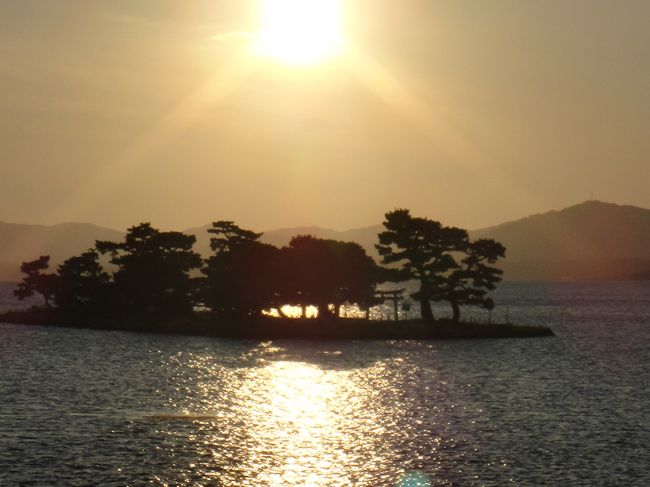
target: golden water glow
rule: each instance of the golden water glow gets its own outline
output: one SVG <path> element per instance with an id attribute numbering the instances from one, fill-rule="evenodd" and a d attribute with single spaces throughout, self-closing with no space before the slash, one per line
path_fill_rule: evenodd
<path id="1" fill-rule="evenodd" d="M 264 364 L 266 357 L 273 359 L 264 366 L 246 370 L 230 400 L 234 410 L 224 415 L 226 422 L 218 421 L 219 425 L 206 421 L 206 425 L 214 434 L 208 445 L 219 444 L 221 438 L 237 437 L 236 443 L 228 447 L 240 450 L 235 460 L 237 465 L 220 472 L 216 477 L 227 485 L 258 486 L 276 486 L 369 485 L 378 485 L 366 478 L 378 475 L 362 470 L 373 460 L 386 469 L 386 474 L 393 478 L 399 475 L 399 466 L 394 466 L 380 449 L 384 428 L 369 406 L 373 392 L 359 383 L 354 371 L 342 370 L 326 370 L 316 365 L 294 360 L 274 360 L 288 351 L 266 342 L 251 353 Z M 247 426 L 245 435 L 230 428 L 234 416 Z M 223 462 L 221 448 L 209 453 L 218 464 Z M 374 378 L 381 367 L 366 371 Z M 220 400 L 229 392 L 219 389 Z"/>
<path id="2" fill-rule="evenodd" d="M 406 375 L 396 371 L 406 365 L 401 357 L 393 357 L 392 346 L 378 358 L 375 347 L 308 343 L 287 343 L 285 347 L 271 341 L 258 343 L 209 344 L 209 348 L 177 352 L 165 361 L 172 385 L 164 408 L 130 416 L 129 420 L 152 429 L 157 437 L 163 436 L 160 453 L 172 455 L 173 473 L 162 471 L 156 481 L 167 485 L 170 476 L 185 479 L 184 485 L 217 485 L 247 487 L 303 486 L 362 487 L 389 486 L 428 486 L 427 477 L 432 470 L 416 475 L 423 465 L 433 466 L 438 461 L 437 446 L 441 439 L 432 429 L 426 430 L 421 418 L 429 417 L 430 410 L 413 411 L 412 406 L 400 399 L 403 383 L 412 384 L 411 367 L 402 370 Z M 435 411 L 429 422 L 434 428 L 438 423 Z"/>
<path id="3" fill-rule="evenodd" d="M 331 380 L 326 373 L 314 366 L 293 362 L 275 362 L 266 369 L 269 390 L 270 404 L 260 420 L 261 430 L 268 432 L 281 441 L 288 452 L 276 472 L 263 472 L 258 480 L 277 485 L 325 485 L 328 473 L 346 461 L 345 452 L 338 450 L 327 451 L 323 448 L 324 436 L 330 436 L 341 442 L 345 442 L 345 433 L 338 428 L 336 422 L 336 412 L 331 407 L 331 403 L 338 401 L 338 383 Z M 303 454 L 310 451 L 309 457 Z"/>
<path id="4" fill-rule="evenodd" d="M 320 63 L 338 53 L 342 49 L 341 9 L 340 0 L 263 0 L 261 17 L 262 23 L 257 45 L 258 52 L 264 56 L 291 65 L 307 65 Z"/>

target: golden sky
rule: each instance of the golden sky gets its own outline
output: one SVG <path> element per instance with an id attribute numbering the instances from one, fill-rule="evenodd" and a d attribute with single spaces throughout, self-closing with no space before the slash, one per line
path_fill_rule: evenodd
<path id="1" fill-rule="evenodd" d="M 490 0 L 341 0 L 336 50 L 319 44 L 322 36 L 334 36 L 326 25 L 270 25 L 263 0 L 113 0 L 105 3 L 80 0 L 0 1 L 0 220 L 27 223 L 86 221 L 122 229 L 145 220 L 161 227 L 182 229 L 228 218 L 260 231 L 282 226 L 315 225 L 343 229 L 380 223 L 384 212 L 399 206 L 455 225 L 476 228 L 571 204 L 590 198 L 650 207 L 650 28 L 650 2 L 643 0 Z M 298 52 L 290 36 L 292 29 L 305 37 Z M 275 12 L 297 0 L 270 0 Z M 303 55 L 318 48 L 324 51 L 315 60 Z M 274 41 L 258 48 L 265 31 Z M 310 15 L 304 24 L 330 14 Z"/>

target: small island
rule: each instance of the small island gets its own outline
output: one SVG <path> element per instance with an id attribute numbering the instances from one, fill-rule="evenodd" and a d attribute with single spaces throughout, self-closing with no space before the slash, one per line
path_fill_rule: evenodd
<path id="1" fill-rule="evenodd" d="M 196 237 L 173 231 L 160 231 L 146 222 L 130 228 L 123 242 L 97 241 L 95 247 L 62 263 L 55 273 L 47 273 L 50 259 L 47 255 L 21 265 L 25 277 L 14 292 L 20 300 L 40 293 L 44 305 L 0 315 L 0 322 L 156 333 L 188 334 L 240 339 L 453 339 L 533 337 L 554 335 L 549 328 L 487 323 L 468 323 L 461 320 L 462 306 L 477 306 L 491 311 L 495 305 L 489 294 L 502 279 L 502 271 L 493 265 L 505 255 L 505 247 L 491 239 L 470 240 L 466 230 L 447 226 L 431 219 L 414 217 L 405 208 L 387 212 L 376 247 L 384 266 L 379 265 L 357 243 L 315 238 L 310 235 L 296 235 L 286 247 L 279 248 L 259 241 L 262 234 L 241 228 L 231 221 L 216 221 L 210 229 L 212 255 L 204 258 L 192 250 Z M 370 320 L 370 308 L 384 302 L 388 293 L 377 288 L 381 283 L 416 281 L 420 287 L 411 296 L 419 305 L 421 319 L 401 320 Z M 451 319 L 436 319 L 432 313 L 431 302 L 448 302 L 453 313 Z M 354 305 L 362 317 L 342 317 L 341 310 L 344 305 Z M 308 318 L 307 309 L 316 310 Z"/>

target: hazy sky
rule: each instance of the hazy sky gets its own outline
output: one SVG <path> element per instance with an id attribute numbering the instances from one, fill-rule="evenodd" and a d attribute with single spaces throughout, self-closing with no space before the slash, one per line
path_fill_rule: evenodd
<path id="1" fill-rule="evenodd" d="M 467 0 L 343 0 L 344 31 L 349 44 L 339 58 L 314 67 L 288 67 L 251 55 L 248 44 L 259 30 L 259 2 L 251 0 L 0 0 L 0 220 L 25 223 L 87 221 L 122 229 L 143 220 L 161 227 L 181 229 L 227 218 L 258 230 L 307 224 L 342 229 L 379 223 L 384 212 L 398 206 L 456 225 L 475 228 L 581 202 L 593 194 L 597 199 L 650 207 L 650 3 L 646 0 Z"/>

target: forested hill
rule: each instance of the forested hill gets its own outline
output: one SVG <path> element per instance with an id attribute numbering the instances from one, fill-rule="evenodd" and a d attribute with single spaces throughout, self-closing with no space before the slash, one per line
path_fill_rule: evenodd
<path id="1" fill-rule="evenodd" d="M 473 238 L 484 237 L 497 239 L 507 247 L 507 257 L 503 264 L 507 279 L 519 280 L 612 278 L 643 277 L 650 269 L 650 210 L 632 206 L 626 206 L 596 201 L 589 201 L 565 209 L 531 216 L 492 227 L 470 232 Z"/>
<path id="2" fill-rule="evenodd" d="M 501 264 L 507 280 L 539 280 L 607 278 L 650 278 L 650 210 L 595 201 L 590 201 L 561 210 L 535 215 L 499 225 L 469 232 L 472 238 L 495 238 L 507 247 L 507 258 Z M 91 224 L 72 223 L 49 226 L 0 223 L 0 280 L 16 280 L 20 278 L 19 266 L 21 262 L 43 255 L 51 255 L 54 267 L 70 256 L 76 255 L 93 246 L 95 240 L 121 240 L 125 233 Z M 286 245 L 294 235 L 307 234 L 322 238 L 357 242 L 366 248 L 369 254 L 376 258 L 377 254 L 374 248 L 381 225 L 340 231 L 316 227 L 302 227 L 271 230 L 264 233 L 262 241 L 278 246 Z M 196 250 L 205 255 L 210 253 L 207 226 L 184 230 L 197 236 Z"/>

